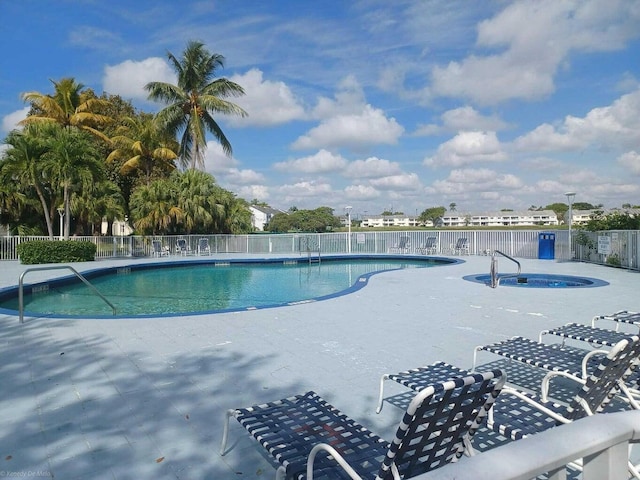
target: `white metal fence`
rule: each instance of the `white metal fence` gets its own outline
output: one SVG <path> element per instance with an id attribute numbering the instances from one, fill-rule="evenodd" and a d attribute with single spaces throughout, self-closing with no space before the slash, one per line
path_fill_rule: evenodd
<path id="1" fill-rule="evenodd" d="M 137 236 L 105 236 L 73 237 L 73 240 L 85 240 L 95 243 L 97 247 L 96 259 L 154 256 L 152 241 L 157 240 L 172 253 L 176 255 L 176 243 L 178 239 L 186 239 L 189 253 L 197 254 L 200 238 L 207 238 L 211 253 L 266 254 L 302 254 L 309 251 L 324 254 L 340 254 L 344 253 L 367 254 L 399 253 L 412 254 L 426 253 L 420 248 L 427 244 L 428 237 L 435 237 L 436 251 L 429 250 L 429 255 L 448 255 L 459 254 L 454 247 L 459 238 L 468 239 L 468 253 L 472 255 L 487 255 L 496 249 L 515 258 L 539 258 L 540 234 L 546 231 L 540 230 L 421 230 L 417 231 L 363 231 L 314 234 L 309 233 L 232 235 Z M 557 260 L 574 259 L 635 269 L 639 269 L 638 256 L 640 249 L 640 231 L 583 232 L 574 230 L 571 237 L 573 248 L 569 248 L 569 231 L 556 229 L 552 257 Z M 24 241 L 49 238 L 26 236 L 0 236 L 0 260 L 18 260 L 16 246 Z M 609 253 L 599 253 L 603 237 L 608 238 Z"/>

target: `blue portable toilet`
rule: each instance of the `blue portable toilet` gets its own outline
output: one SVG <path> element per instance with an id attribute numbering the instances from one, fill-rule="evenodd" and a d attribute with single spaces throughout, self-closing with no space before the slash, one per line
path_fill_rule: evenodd
<path id="1" fill-rule="evenodd" d="M 555 259 L 555 233 L 545 232 L 539 233 L 538 259 Z"/>

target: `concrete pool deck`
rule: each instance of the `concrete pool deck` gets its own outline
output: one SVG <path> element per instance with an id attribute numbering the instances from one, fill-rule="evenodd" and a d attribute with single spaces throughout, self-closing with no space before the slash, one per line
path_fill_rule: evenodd
<path id="1" fill-rule="evenodd" d="M 448 266 L 387 272 L 373 276 L 366 287 L 351 294 L 320 302 L 253 311 L 151 319 L 66 320 L 26 317 L 23 325 L 15 315 L 0 315 L 0 475 L 66 479 L 271 479 L 276 471 L 259 446 L 234 420 L 231 425 L 229 451 L 224 457 L 218 454 L 225 411 L 313 390 L 383 438 L 391 439 L 403 412 L 387 404 L 380 415 L 374 413 L 380 375 L 442 360 L 468 369 L 472 364 L 473 347 L 518 335 L 537 339 L 539 331 L 569 322 L 589 323 L 593 315 L 640 309 L 640 273 L 590 264 L 520 259 L 524 273 L 548 273 L 600 278 L 611 284 L 603 287 L 562 289 L 492 288 L 461 279 L 464 275 L 489 273 L 490 257 L 463 257 L 464 263 Z M 18 276 L 29 266 L 9 261 L 0 263 L 0 288 L 18 284 Z M 140 263 L 140 258 L 73 264 L 80 272 L 98 267 Z M 31 272 L 25 283 L 68 273 L 61 272 Z M 499 272 L 514 271 L 509 261 L 499 259 Z M 387 396 L 404 391 L 400 386 L 389 385 Z M 215 258 L 240 258 L 237 254 Z"/>

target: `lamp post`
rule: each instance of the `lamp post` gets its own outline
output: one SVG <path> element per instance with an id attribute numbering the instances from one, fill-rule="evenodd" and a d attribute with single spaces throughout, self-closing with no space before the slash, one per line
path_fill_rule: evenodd
<path id="1" fill-rule="evenodd" d="M 347 251 L 350 255 L 351 251 L 351 217 L 350 213 L 352 209 L 352 206 L 346 206 L 345 209 L 347 216 L 348 233 L 347 240 Z"/>
<path id="2" fill-rule="evenodd" d="M 64 217 L 65 211 L 64 213 L 64 208 L 60 207 L 56 209 L 59 215 L 59 226 L 60 224 L 59 239 L 62 240 L 63 238 L 63 225 Z"/>
<path id="3" fill-rule="evenodd" d="M 569 246 L 571 259 L 573 258 L 572 237 L 572 214 L 573 216 L 572 209 L 573 201 L 575 197 L 576 193 L 574 192 L 567 192 L 565 194 L 568 200 L 569 209 L 568 214 L 568 232 Z"/>

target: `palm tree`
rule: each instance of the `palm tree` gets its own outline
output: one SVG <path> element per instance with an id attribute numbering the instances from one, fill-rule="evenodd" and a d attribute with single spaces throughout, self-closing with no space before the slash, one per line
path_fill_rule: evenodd
<path id="1" fill-rule="evenodd" d="M 92 188 L 94 183 L 103 179 L 104 175 L 104 164 L 100 159 L 94 145 L 84 133 L 54 126 L 45 168 L 45 174 L 49 176 L 54 186 L 62 191 L 64 218 L 64 238 L 68 240 L 70 232 L 71 196 L 73 192 Z"/>
<path id="2" fill-rule="evenodd" d="M 193 41 L 188 43 L 181 59 L 177 59 L 172 53 L 168 52 L 168 58 L 177 75 L 177 85 L 163 82 L 150 82 L 144 87 L 149 93 L 149 99 L 169 104 L 156 115 L 160 123 L 171 135 L 176 136 L 182 131 L 179 154 L 182 167 L 204 168 L 204 157 L 206 149 L 206 131 L 210 131 L 222 146 L 225 153 L 231 157 L 232 147 L 219 125 L 213 117 L 212 113 L 230 114 L 246 116 L 246 112 L 238 106 L 222 98 L 231 96 L 236 97 L 244 95 L 244 89 L 239 85 L 225 78 L 215 78 L 216 70 L 224 66 L 224 56 L 217 54 L 211 54 L 201 42 Z"/>
<path id="3" fill-rule="evenodd" d="M 153 172 L 155 168 L 167 175 L 175 169 L 174 160 L 178 158 L 176 152 L 179 146 L 175 139 L 159 129 L 152 116 L 148 114 L 143 114 L 138 117 L 126 117 L 122 119 L 122 125 L 116 129 L 116 135 L 110 139 L 117 148 L 105 160 L 110 163 L 116 160 L 123 160 L 124 162 L 120 168 L 120 174 L 127 176 L 139 171 L 143 173 L 147 186 L 151 181 Z"/>
<path id="4" fill-rule="evenodd" d="M 103 219 L 107 218 L 108 226 L 107 235 L 112 236 L 112 226 L 114 218 L 121 218 L 125 217 L 124 200 L 119 188 L 114 182 L 108 180 L 104 180 L 94 184 L 89 188 L 82 189 L 80 192 L 72 197 L 71 206 L 71 212 L 82 226 L 84 235 L 91 235 L 100 234 Z"/>
<path id="5" fill-rule="evenodd" d="M 171 180 L 167 179 L 161 179 L 152 182 L 148 185 L 139 186 L 133 193 L 130 202 L 130 209 L 131 215 L 135 229 L 143 234 L 173 233 L 176 229 L 176 225 L 182 220 L 183 214 L 178 205 L 177 194 L 176 189 Z"/>
<path id="6" fill-rule="evenodd" d="M 5 154 L 0 177 L 3 184 L 17 183 L 25 187 L 34 189 L 40 203 L 46 224 L 49 237 L 53 239 L 52 215 L 50 211 L 51 192 L 44 174 L 45 163 L 44 156 L 48 149 L 47 145 L 42 139 L 43 130 L 34 125 L 26 127 L 23 132 L 14 131 L 9 134 L 5 141 L 9 147 Z"/>
<path id="7" fill-rule="evenodd" d="M 22 94 L 22 100 L 32 103 L 32 113 L 20 123 L 25 125 L 36 123 L 56 123 L 64 127 L 74 127 L 88 132 L 108 142 L 108 137 L 94 127 L 108 124 L 112 119 L 108 116 L 96 113 L 96 109 L 108 106 L 108 101 L 83 92 L 84 85 L 76 82 L 74 78 L 63 78 L 58 82 L 51 80 L 54 85 L 55 92 L 52 96 L 36 92 L 27 92 Z"/>

